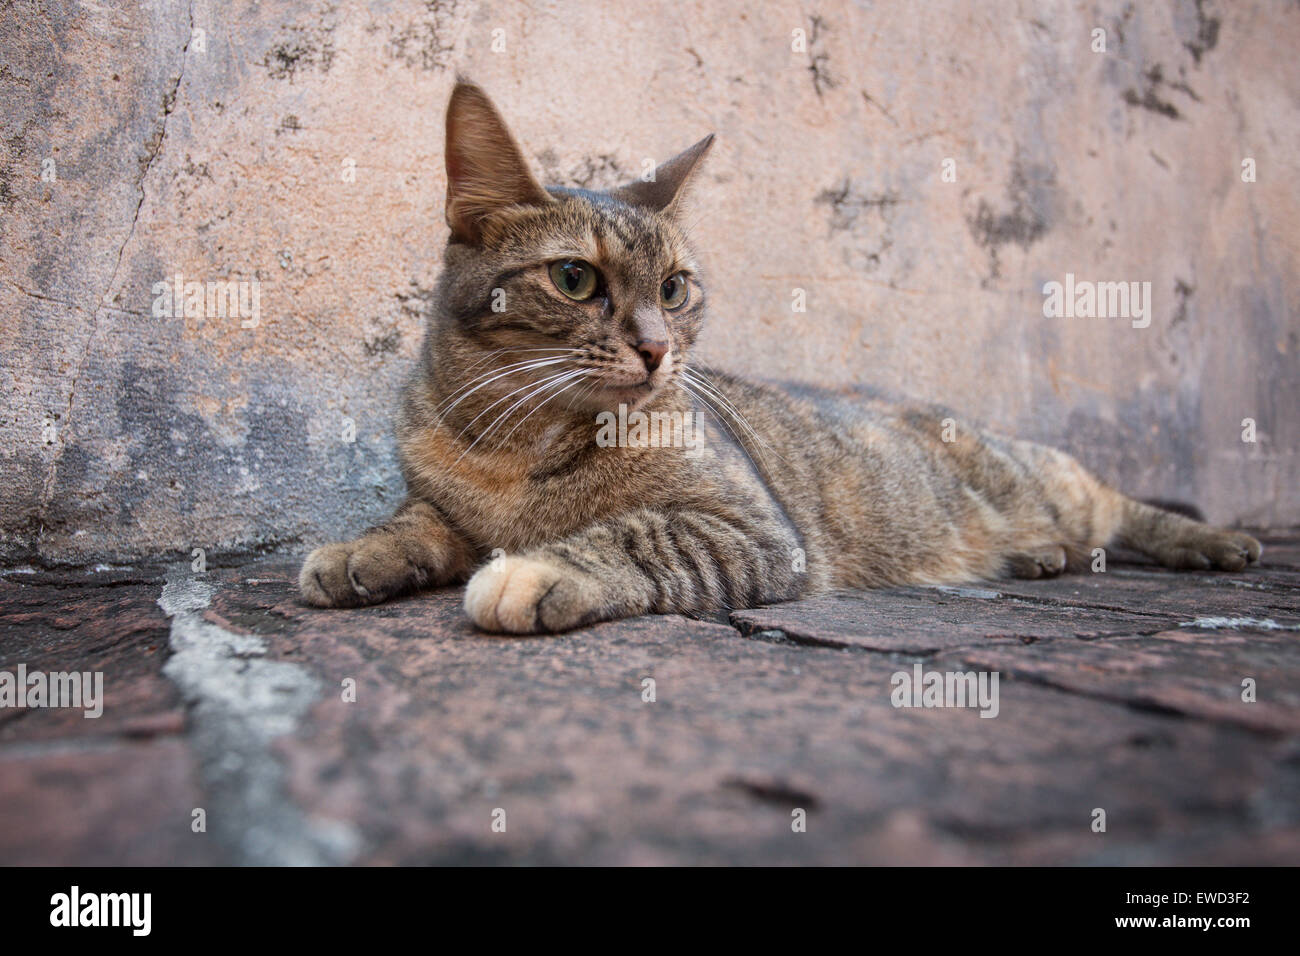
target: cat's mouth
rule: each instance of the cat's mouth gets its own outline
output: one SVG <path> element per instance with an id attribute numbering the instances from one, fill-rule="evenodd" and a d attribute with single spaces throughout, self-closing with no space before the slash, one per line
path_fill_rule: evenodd
<path id="1" fill-rule="evenodd" d="M 603 391 L 607 396 L 617 399 L 628 404 L 638 403 L 646 398 L 655 390 L 655 385 L 647 378 L 641 382 L 629 385 L 613 384 L 604 386 Z"/>
<path id="2" fill-rule="evenodd" d="M 600 389 L 601 404 L 612 409 L 623 404 L 633 409 L 647 401 L 657 388 L 652 376 L 646 376 L 642 381 L 629 383 L 621 382 L 608 382 L 602 385 Z"/>

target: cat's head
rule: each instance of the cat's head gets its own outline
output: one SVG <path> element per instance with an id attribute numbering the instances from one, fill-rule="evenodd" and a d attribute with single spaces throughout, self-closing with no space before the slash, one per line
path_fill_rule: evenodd
<path id="1" fill-rule="evenodd" d="M 705 308 L 705 289 L 681 219 L 685 188 L 712 144 L 712 134 L 654 170 L 654 175 L 606 192 L 540 186 L 493 103 L 479 87 L 461 80 L 452 92 L 446 119 L 447 219 L 451 232 L 441 290 L 440 314 L 455 327 L 463 351 L 458 360 L 477 375 L 493 367 L 508 370 L 501 383 L 547 381 L 535 398 L 564 396 L 563 405 L 587 411 L 639 406 L 671 385 L 700 330 Z M 588 134 L 581 127 L 563 131 L 566 136 Z"/>

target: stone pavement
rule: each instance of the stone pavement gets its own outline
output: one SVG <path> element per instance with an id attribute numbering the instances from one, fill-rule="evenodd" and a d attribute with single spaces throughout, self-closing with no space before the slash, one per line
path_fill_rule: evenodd
<path id="1" fill-rule="evenodd" d="M 87 720 L 80 709 L 0 708 L 0 864 L 433 863 L 1300 864 L 1300 538 L 1267 536 L 1263 566 L 1241 575 L 1177 574 L 1134 563 L 1053 581 L 851 594 L 733 614 L 729 623 L 656 616 L 604 624 L 554 638 L 504 638 L 479 635 L 463 620 L 457 588 L 361 610 L 320 611 L 296 603 L 296 558 L 276 555 L 195 575 L 188 567 L 0 572 L 0 672 L 102 671 L 103 716 Z M 892 675 L 922 671 L 998 673 L 997 716 L 986 720 L 976 708 L 895 708 Z M 1245 679 L 1255 681 L 1255 702 L 1242 701 Z M 1094 832 L 1095 810 L 1105 810 L 1106 832 Z"/>

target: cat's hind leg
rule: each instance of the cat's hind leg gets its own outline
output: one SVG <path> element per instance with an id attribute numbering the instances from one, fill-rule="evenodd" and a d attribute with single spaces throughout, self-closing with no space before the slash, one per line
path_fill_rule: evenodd
<path id="1" fill-rule="evenodd" d="M 1114 543 L 1136 550 L 1171 568 L 1183 570 L 1214 570 L 1239 571 L 1259 561 L 1263 548 L 1256 539 L 1245 533 L 1214 527 L 1173 512 L 1125 497 L 1122 504 L 1120 525 L 1114 537 Z"/>
<path id="2" fill-rule="evenodd" d="M 1241 532 L 1218 528 L 1172 510 L 1134 500 L 1100 482 L 1072 456 L 1058 450 L 1025 442 L 1016 442 L 1013 453 L 1033 477 L 1034 498 L 1040 505 L 1017 510 L 1020 542 L 1010 548 L 1006 557 L 1007 571 L 1014 576 L 1043 577 L 1047 567 L 1035 567 L 1037 556 L 1045 552 L 1055 554 L 1057 542 L 1063 547 L 1069 569 L 1082 570 L 1090 566 L 1098 548 L 1121 546 L 1144 554 L 1173 569 L 1239 571 L 1260 560 L 1260 542 Z M 1044 510 L 1051 520 L 1044 522 Z"/>
<path id="3" fill-rule="evenodd" d="M 378 603 L 409 591 L 446 584 L 466 577 L 473 561 L 472 549 L 446 523 L 438 512 L 426 502 L 408 499 L 385 524 L 372 529 L 353 541 L 326 545 L 313 551 L 303 564 L 299 577 L 300 594 L 306 603 L 320 607 L 352 607 Z"/>

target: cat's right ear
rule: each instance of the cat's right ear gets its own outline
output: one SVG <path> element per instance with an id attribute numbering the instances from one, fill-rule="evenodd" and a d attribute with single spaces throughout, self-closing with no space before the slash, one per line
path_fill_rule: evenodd
<path id="1" fill-rule="evenodd" d="M 460 79 L 452 92 L 447 111 L 445 160 L 448 179 L 446 217 L 454 239 L 471 244 L 480 242 L 483 221 L 495 212 L 512 205 L 546 204 L 553 201 L 533 177 L 519 148 L 492 102 L 480 86 Z"/>

